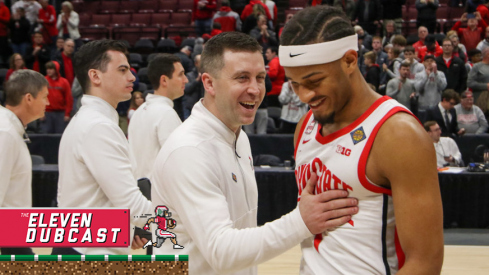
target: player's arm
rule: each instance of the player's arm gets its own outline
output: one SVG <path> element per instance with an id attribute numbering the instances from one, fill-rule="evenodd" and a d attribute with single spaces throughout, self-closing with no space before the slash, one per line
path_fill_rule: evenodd
<path id="1" fill-rule="evenodd" d="M 405 263 L 397 275 L 408 274 L 440 274 L 443 258 L 443 221 L 442 205 L 436 166 L 436 158 L 433 143 L 420 124 L 410 115 L 401 113 L 396 114 L 386 121 L 381 128 L 373 145 L 367 166 L 367 175 L 372 171 L 371 175 L 380 177 L 374 180 L 379 183 L 383 181 L 390 183 L 393 199 L 397 230 L 401 246 L 405 254 Z"/>

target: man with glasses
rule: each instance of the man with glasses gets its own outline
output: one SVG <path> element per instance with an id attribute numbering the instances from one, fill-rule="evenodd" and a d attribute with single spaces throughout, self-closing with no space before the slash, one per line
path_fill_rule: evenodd
<path id="1" fill-rule="evenodd" d="M 435 59 L 438 69 L 444 73 L 447 80 L 447 89 L 453 89 L 460 94 L 466 90 L 467 77 L 467 73 L 464 62 L 461 58 L 453 55 L 453 51 L 454 49 L 452 41 L 447 38 L 443 40 L 442 48 L 443 50 L 443 55 L 438 57 Z"/>
<path id="2" fill-rule="evenodd" d="M 424 123 L 424 127 L 428 134 L 432 139 L 434 144 L 437 160 L 437 167 L 439 168 L 449 166 L 460 166 L 462 163 L 462 157 L 457 145 L 453 139 L 449 137 L 441 137 L 442 130 L 436 121 L 428 121 Z"/>
<path id="3" fill-rule="evenodd" d="M 438 105 L 431 108 L 427 110 L 427 122 L 432 120 L 437 122 L 441 129 L 441 136 L 448 137 L 454 137 L 463 135 L 465 132 L 464 128 L 460 129 L 458 128 L 457 119 L 457 115 L 454 107 L 460 100 L 458 93 L 451 89 L 448 89 L 443 92 L 442 97 L 442 101 Z"/>

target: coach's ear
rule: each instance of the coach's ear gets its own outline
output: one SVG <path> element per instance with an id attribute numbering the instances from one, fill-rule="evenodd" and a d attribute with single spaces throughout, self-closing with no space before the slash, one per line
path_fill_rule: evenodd
<path id="1" fill-rule="evenodd" d="M 214 82 L 214 78 L 208 73 L 203 73 L 201 76 L 202 81 L 205 91 L 209 93 L 210 95 L 215 96 Z"/>
<path id="2" fill-rule="evenodd" d="M 350 50 L 346 52 L 342 59 L 342 63 L 344 66 L 343 70 L 344 69 L 346 73 L 350 74 L 354 72 L 357 67 L 358 58 L 358 54 L 357 52 L 353 50 Z"/>

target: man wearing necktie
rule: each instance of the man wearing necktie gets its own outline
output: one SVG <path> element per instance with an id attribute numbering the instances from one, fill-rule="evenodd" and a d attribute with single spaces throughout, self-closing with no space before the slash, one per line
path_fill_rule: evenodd
<path id="1" fill-rule="evenodd" d="M 460 100 L 458 93 L 452 89 L 448 89 L 443 92 L 442 97 L 442 101 L 438 105 L 431 108 L 427 110 L 427 117 L 426 121 L 436 121 L 440 127 L 442 132 L 440 136 L 449 137 L 454 137 L 461 136 L 466 133 L 464 128 L 459 129 L 457 122 L 457 116 L 454 107 Z"/>

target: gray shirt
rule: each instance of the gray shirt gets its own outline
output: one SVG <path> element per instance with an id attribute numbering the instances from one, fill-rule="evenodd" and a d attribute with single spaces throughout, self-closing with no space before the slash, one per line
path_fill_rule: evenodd
<path id="1" fill-rule="evenodd" d="M 460 103 L 454 107 L 457 115 L 458 128 L 465 128 L 467 134 L 479 134 L 486 133 L 488 128 L 488 123 L 482 111 L 479 107 L 474 104 L 470 110 L 464 109 Z"/>
<path id="2" fill-rule="evenodd" d="M 467 86 L 472 89 L 473 89 L 473 92 L 479 92 L 486 91 L 487 89 L 487 85 L 489 82 L 489 64 L 484 64 L 483 62 L 479 62 L 479 63 L 474 64 L 468 75 Z"/>
<path id="3" fill-rule="evenodd" d="M 423 71 L 415 74 L 415 87 L 416 91 L 419 96 L 418 106 L 419 110 L 426 110 L 432 107 L 437 105 L 441 100 L 441 94 L 447 85 L 445 74 L 441 71 L 437 71 L 437 73 L 430 73 L 429 77 L 426 72 Z"/>
<path id="4" fill-rule="evenodd" d="M 388 82 L 386 90 L 386 95 L 391 97 L 396 100 L 401 104 L 405 106 L 406 108 L 411 109 L 410 98 L 411 93 L 416 92 L 414 82 L 415 81 L 408 79 L 403 83 L 400 78 L 393 78 Z"/>

